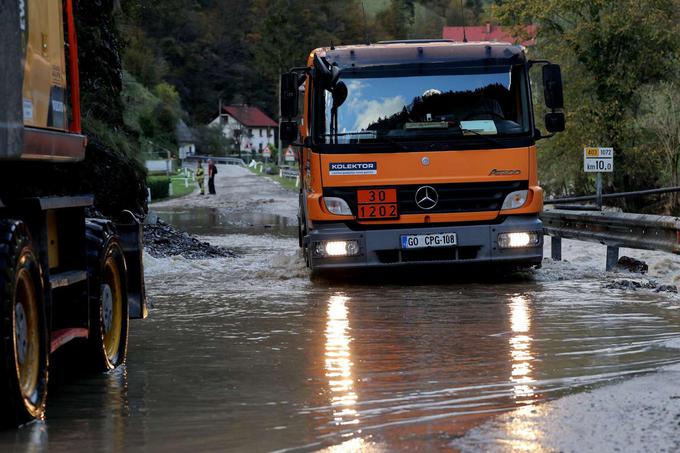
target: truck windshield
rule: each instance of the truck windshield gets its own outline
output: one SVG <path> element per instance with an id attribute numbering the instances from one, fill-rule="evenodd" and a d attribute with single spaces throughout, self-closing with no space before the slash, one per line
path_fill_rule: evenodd
<path id="1" fill-rule="evenodd" d="M 323 124 L 318 130 L 324 133 L 317 137 L 321 143 L 336 144 L 368 143 L 436 139 L 465 138 L 471 136 L 494 136 L 498 137 L 528 133 L 530 125 L 526 77 L 522 66 L 459 69 L 454 72 L 431 74 L 424 73 L 361 71 L 342 73 L 340 79 L 347 87 L 348 95 L 346 101 L 335 112 L 332 107 L 334 97 L 326 90 L 323 98 L 325 102 Z"/>

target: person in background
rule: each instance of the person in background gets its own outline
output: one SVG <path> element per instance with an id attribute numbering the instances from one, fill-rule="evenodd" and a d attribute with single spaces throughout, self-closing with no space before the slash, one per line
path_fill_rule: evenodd
<path id="1" fill-rule="evenodd" d="M 217 174 L 217 168 L 215 164 L 212 159 L 208 161 L 208 182 L 209 194 L 216 194 L 214 182 L 215 175 Z"/>
<path id="2" fill-rule="evenodd" d="M 204 169 L 203 169 L 201 160 L 198 160 L 197 163 L 196 173 L 195 174 L 197 183 L 200 190 L 200 195 L 205 195 L 204 182 L 205 174 Z"/>

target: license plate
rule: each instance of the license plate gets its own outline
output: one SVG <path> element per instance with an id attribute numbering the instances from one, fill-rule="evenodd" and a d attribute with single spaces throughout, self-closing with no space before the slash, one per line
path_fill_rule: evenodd
<path id="1" fill-rule="evenodd" d="M 457 238 L 456 233 L 432 233 L 430 234 L 415 234 L 401 235 L 401 243 L 402 249 L 426 248 L 433 247 L 452 247 L 457 245 Z"/>
<path id="2" fill-rule="evenodd" d="M 395 219 L 399 217 L 398 213 L 397 196 L 397 192 L 395 188 L 389 188 L 387 189 L 363 189 L 357 191 L 357 219 L 364 220 Z"/>

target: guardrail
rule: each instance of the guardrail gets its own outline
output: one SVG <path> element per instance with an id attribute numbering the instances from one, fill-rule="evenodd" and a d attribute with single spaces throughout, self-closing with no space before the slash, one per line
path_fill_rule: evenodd
<path id="1" fill-rule="evenodd" d="M 611 270 L 618 261 L 620 247 L 662 251 L 680 254 L 680 218 L 675 217 L 627 213 L 555 209 L 543 211 L 540 216 L 544 226 L 544 233 L 551 236 L 551 255 L 554 260 L 561 260 L 561 239 L 564 238 L 599 243 L 607 246 L 606 269 Z"/>
<path id="2" fill-rule="evenodd" d="M 680 187 L 671 187 L 652 189 L 637 191 L 602 194 L 602 199 L 629 198 L 648 195 L 660 194 L 676 192 L 680 192 Z M 589 195 L 585 196 L 581 196 L 558 198 L 544 200 L 544 204 L 570 203 L 571 202 L 592 201 L 597 199 L 597 195 Z"/>
<path id="3" fill-rule="evenodd" d="M 205 162 L 210 159 L 217 163 L 232 165 L 237 165 L 245 167 L 246 165 L 243 159 L 231 157 L 213 156 L 192 155 L 187 157 L 183 160 L 188 161 L 193 161 L 200 160 Z"/>

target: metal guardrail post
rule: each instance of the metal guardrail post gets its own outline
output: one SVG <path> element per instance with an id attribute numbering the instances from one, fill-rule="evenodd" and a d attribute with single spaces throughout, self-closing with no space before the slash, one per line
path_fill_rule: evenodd
<path id="1" fill-rule="evenodd" d="M 551 256 L 552 260 L 557 261 L 562 261 L 562 251 L 561 246 L 562 242 L 562 238 L 557 236 L 551 236 Z"/>
<path id="2" fill-rule="evenodd" d="M 610 271 L 618 264 L 619 254 L 619 247 L 613 246 L 607 246 L 606 259 L 606 271 Z"/>

